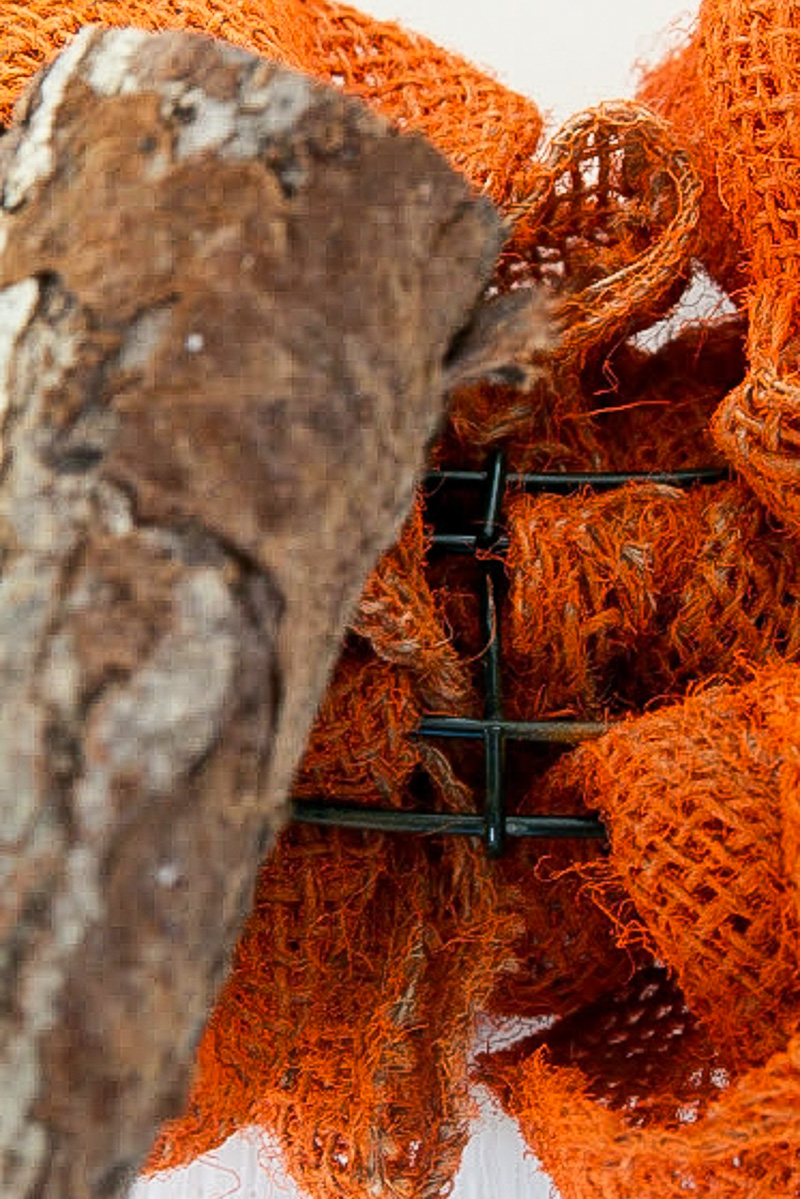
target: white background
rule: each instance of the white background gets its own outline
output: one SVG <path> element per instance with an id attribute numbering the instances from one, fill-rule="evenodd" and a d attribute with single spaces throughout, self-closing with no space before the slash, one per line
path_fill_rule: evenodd
<path id="1" fill-rule="evenodd" d="M 365 0 L 356 6 L 382 19 L 397 20 L 448 48 L 458 51 L 517 91 L 531 97 L 560 124 L 567 117 L 596 102 L 631 96 L 635 86 L 634 66 L 637 60 L 655 61 L 677 36 L 690 29 L 700 0 L 476 0 Z"/>
<path id="2" fill-rule="evenodd" d="M 378 18 L 396 20 L 471 59 L 516 90 L 532 97 L 549 116 L 548 134 L 572 113 L 599 101 L 631 96 L 636 85 L 635 63 L 656 60 L 689 29 L 697 6 L 676 0 L 492 0 L 363 0 L 360 7 Z M 287 1183 L 259 1164 L 259 1135 L 254 1133 L 231 1139 L 226 1146 L 185 1170 L 137 1184 L 129 1199 L 290 1199 L 298 1193 Z M 463 1162 L 452 1199 L 547 1199 L 548 1184 L 527 1155 L 514 1125 L 488 1106 L 485 1100 L 484 1114 Z"/>

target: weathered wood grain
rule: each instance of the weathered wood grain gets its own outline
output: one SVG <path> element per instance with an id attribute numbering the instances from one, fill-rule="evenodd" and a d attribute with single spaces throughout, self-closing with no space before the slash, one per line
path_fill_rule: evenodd
<path id="1" fill-rule="evenodd" d="M 252 55 L 200 36 L 88 28 L 35 80 L 0 145 L 0 853 L 0 1195 L 15 1199 L 107 1199 L 122 1192 L 161 1120 L 180 1107 L 194 1048 L 250 896 L 255 869 L 284 817 L 285 796 L 345 623 L 369 567 L 399 529 L 426 443 L 442 417 L 444 390 L 465 376 L 508 364 L 530 342 L 538 317 L 520 296 L 471 321 L 500 246 L 502 222 L 422 139 L 401 136 L 356 101 Z"/>

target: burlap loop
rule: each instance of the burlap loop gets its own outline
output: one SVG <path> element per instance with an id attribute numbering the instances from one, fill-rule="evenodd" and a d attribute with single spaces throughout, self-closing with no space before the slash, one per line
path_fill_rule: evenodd
<path id="1" fill-rule="evenodd" d="M 732 3 L 704 0 L 697 36 L 703 126 L 708 140 L 714 147 L 719 188 L 750 262 L 750 374 L 746 384 L 726 399 L 712 426 L 718 445 L 768 506 L 795 534 L 800 528 L 800 478 L 795 461 L 799 442 L 797 385 L 800 320 L 800 206 L 797 193 L 797 164 L 800 153 L 800 135 L 796 107 L 796 47 L 800 21 L 797 5 L 778 0 L 756 6 L 743 0 Z"/>
<path id="2" fill-rule="evenodd" d="M 645 326 L 673 303 L 689 270 L 689 257 L 699 213 L 700 180 L 685 149 L 676 141 L 666 123 L 638 103 L 621 101 L 603 104 L 570 120 L 553 140 L 544 170 L 526 199 L 508 211 L 520 223 L 512 246 L 521 248 L 537 266 L 539 275 L 565 294 L 560 311 L 564 331 L 559 354 L 565 358 L 579 358 Z"/>
<path id="3" fill-rule="evenodd" d="M 798 15 L 796 6 L 781 0 L 757 6 L 744 0 L 732 4 L 705 0 L 697 33 L 687 46 L 646 76 L 639 95 L 672 120 L 677 132 L 687 138 L 706 182 L 697 252 L 713 276 L 739 299 L 747 295 L 750 320 L 749 353 L 751 367 L 748 380 L 725 399 L 712 423 L 715 442 L 772 511 L 795 533 L 800 527 L 798 453 L 798 292 L 800 261 L 796 166 L 800 145 L 796 114 L 796 47 Z"/>

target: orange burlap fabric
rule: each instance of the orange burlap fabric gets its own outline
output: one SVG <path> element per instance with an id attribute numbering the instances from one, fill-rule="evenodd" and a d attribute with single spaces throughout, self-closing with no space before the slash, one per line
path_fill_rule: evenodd
<path id="1" fill-rule="evenodd" d="M 465 842 L 291 828 L 262 868 L 254 906 L 202 1043 L 186 1115 L 163 1128 L 148 1169 L 184 1164 L 248 1123 L 271 1132 L 291 1173 L 314 1199 L 431 1198 L 452 1183 L 473 1116 L 469 1077 L 485 1082 L 514 1117 L 565 1199 L 681 1199 L 693 1193 L 727 1199 L 775 1199 L 800 1195 L 800 543 L 796 352 L 800 119 L 800 10 L 788 0 L 704 0 L 693 39 L 643 78 L 638 103 L 608 105 L 575 118 L 544 152 L 536 107 L 424 39 L 324 0 L 65 0 L 30 0 L 3 7 L 0 120 L 33 71 L 84 21 L 203 29 L 358 92 L 400 124 L 420 130 L 508 212 L 515 228 L 497 269 L 497 288 L 541 283 L 559 296 L 562 339 L 545 376 L 526 394 L 491 383 L 461 390 L 431 460 L 435 465 L 478 466 L 499 446 L 513 470 L 668 469 L 730 463 L 739 477 L 690 492 L 643 482 L 603 495 L 511 496 L 502 515 L 509 542 L 501 617 L 505 711 L 516 719 L 568 716 L 617 722 L 606 735 L 571 752 L 509 745 L 506 794 L 510 811 L 601 812 L 609 831 L 608 852 L 591 843 L 517 843 L 500 862 Z M 418 503 L 399 542 L 369 579 L 296 781 L 297 795 L 453 811 L 478 808 L 482 784 L 481 754 L 413 736 L 423 713 L 480 715 L 483 653 L 475 561 L 434 556 Z M 736 312 L 690 325 L 653 350 L 635 337 L 669 312 L 699 263 L 730 295 Z M 547 1026 L 506 1051 L 469 1057 L 479 1015 L 549 1019 Z"/>
<path id="2" fill-rule="evenodd" d="M 756 4 L 749 0 L 704 0 L 695 37 L 683 55 L 672 59 L 643 82 L 642 95 L 689 136 L 708 181 L 707 238 L 701 252 L 715 276 L 746 299 L 750 320 L 748 376 L 720 405 L 713 432 L 720 447 L 770 509 L 796 532 L 800 527 L 800 364 L 798 360 L 798 296 L 800 292 L 800 230 L 797 200 L 797 164 L 800 153 L 800 128 L 797 117 L 797 41 L 800 30 L 800 12 L 792 0 Z"/>

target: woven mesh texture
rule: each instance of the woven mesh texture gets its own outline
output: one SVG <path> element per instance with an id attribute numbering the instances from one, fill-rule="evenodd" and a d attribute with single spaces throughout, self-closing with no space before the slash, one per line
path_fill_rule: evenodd
<path id="1" fill-rule="evenodd" d="M 675 972 L 694 1014 L 702 1019 L 716 1043 L 737 1064 L 760 1060 L 783 1047 L 800 1014 L 800 914 L 797 888 L 788 867 L 784 826 L 796 829 L 798 796 L 793 769 L 800 754 L 800 670 L 784 665 L 760 673 L 742 687 L 713 686 L 677 704 L 627 722 L 569 756 L 549 775 L 550 788 L 578 787 L 589 806 L 603 811 L 612 841 L 610 859 L 592 870 L 610 900 L 615 886 L 635 907 L 635 918 L 622 917 L 624 937 L 643 940 Z"/>
<path id="2" fill-rule="evenodd" d="M 520 251 L 521 263 L 508 256 L 505 275 L 556 281 L 564 296 L 561 356 L 581 363 L 587 355 L 608 348 L 619 336 L 647 326 L 668 308 L 682 289 L 699 214 L 700 180 L 683 146 L 675 140 L 668 126 L 641 105 L 623 102 L 606 104 L 573 118 L 552 141 L 544 170 L 523 203 L 510 209 L 519 226 L 511 249 Z"/>
<path id="3" fill-rule="evenodd" d="M 704 121 L 705 108 L 701 86 L 700 50 L 696 38 L 683 45 L 643 75 L 637 91 L 637 99 L 667 120 L 677 138 L 689 150 L 703 182 L 695 254 L 715 281 L 731 296 L 741 303 L 747 283 L 746 259 L 741 236 L 720 197 L 714 142 L 709 142 Z"/>
<path id="4" fill-rule="evenodd" d="M 294 789 L 296 797 L 327 797 L 379 802 L 402 807 L 412 780 L 419 786 L 419 773 L 425 773 L 445 793 L 453 811 L 468 805 L 471 798 L 455 779 L 447 761 L 433 746 L 412 737 L 423 712 L 458 715 L 477 702 L 471 672 L 455 651 L 447 633 L 440 598 L 432 591 L 424 570 L 427 542 L 419 500 L 396 547 L 385 554 L 366 586 L 352 624 L 352 632 L 337 667 L 310 738 L 306 756 Z"/>
<path id="5" fill-rule="evenodd" d="M 800 126 L 793 98 L 797 91 L 797 47 L 800 34 L 800 9 L 788 0 L 764 4 L 708 0 L 702 5 L 698 35 L 705 126 L 715 150 L 720 192 L 751 260 L 749 296 L 750 329 L 748 378 L 726 398 L 716 417 L 713 430 L 721 448 L 772 510 L 796 532 L 800 527 L 800 492 L 797 481 L 800 446 L 798 348 L 798 296 L 800 292 L 800 229 L 797 199 L 797 163 L 800 152 Z"/>
<path id="6" fill-rule="evenodd" d="M 629 1199 L 633 1196 L 656 1196 L 660 1199 L 684 1199 L 688 1193 L 716 1199 L 776 1199 L 780 1196 L 797 1196 L 800 1185 L 798 1150 L 800 1143 L 800 1041 L 796 1038 L 763 1065 L 741 1075 L 698 1117 L 689 1105 L 676 1121 L 640 1127 L 638 1119 L 598 1101 L 592 1094 L 588 1077 L 578 1067 L 550 1065 L 545 1048 L 531 1055 L 521 1068 L 513 1068 L 505 1081 L 506 1102 L 544 1166 L 556 1181 L 562 1199 Z"/>
<path id="7" fill-rule="evenodd" d="M 238 945 L 231 975 L 201 1044 L 195 1085 L 183 1120 L 164 1127 L 151 1159 L 151 1169 L 177 1165 L 214 1146 L 241 1123 L 262 1124 L 279 1137 L 284 1162 L 302 1188 L 318 1196 L 436 1195 L 453 1176 L 467 1138 L 474 1105 L 468 1089 L 467 1058 L 474 1017 L 505 958 L 515 918 L 499 918 L 492 891 L 477 866 L 480 851 L 460 842 L 439 846 L 420 841 L 301 829 L 288 831 L 261 873 L 253 912 Z"/>
<path id="8" fill-rule="evenodd" d="M 516 497 L 507 505 L 510 547 L 506 562 L 510 590 L 505 639 L 517 672 L 518 690 L 535 681 L 542 711 L 551 712 L 571 706 L 582 719 L 598 719 L 643 707 L 654 696 L 680 695 L 692 680 L 719 671 L 733 678 L 749 664 L 765 663 L 800 654 L 800 563 L 784 532 L 771 526 L 763 508 L 741 484 L 727 482 L 689 492 L 654 484 L 632 484 L 604 495 Z"/>
<path id="9" fill-rule="evenodd" d="M 244 1124 L 259 1123 L 277 1136 L 285 1164 L 313 1199 L 435 1196 L 452 1183 L 471 1120 L 469 1049 L 479 1015 L 553 1018 L 553 1027 L 478 1066 L 567 1199 L 677 1199 L 695 1193 L 726 1199 L 776 1199 L 800 1195 L 800 944 L 800 819 L 797 422 L 798 7 L 787 0 L 704 0 L 693 39 L 643 78 L 638 103 L 605 105 L 573 119 L 544 153 L 537 107 L 421 37 L 322 0 L 65 0 L 5 1 L 0 39 L 0 119 L 5 121 L 26 80 L 85 21 L 202 30 L 292 64 L 361 95 L 403 126 L 423 132 L 515 221 L 497 270 L 497 290 L 539 283 L 555 294 L 562 339 L 547 369 L 527 393 L 490 383 L 460 390 L 430 461 L 436 466 L 484 467 L 489 450 L 503 449 L 510 470 L 668 470 L 730 462 L 739 479 L 688 492 L 642 482 L 608 494 L 511 496 L 499 522 L 509 542 L 501 610 L 502 687 L 509 718 L 625 718 L 597 741 L 570 752 L 509 745 L 506 775 L 508 811 L 603 812 L 611 844 L 520 843 L 496 863 L 468 843 L 291 828 L 263 866 L 254 907 L 203 1040 L 186 1115 L 164 1128 L 148 1164 L 152 1171 L 190 1160 Z M 454 812 L 480 807 L 483 759 L 468 742 L 451 751 L 413 735 L 422 714 L 480 715 L 485 640 L 479 616 L 480 560 L 435 557 L 419 502 L 400 540 L 369 579 L 297 778 L 298 794 Z M 736 299 L 738 316 L 695 323 L 653 350 L 633 337 L 670 312 L 699 261 Z"/>
<path id="10" fill-rule="evenodd" d="M 631 720 L 570 755 L 551 771 L 536 799 L 543 804 L 576 791 L 604 813 L 612 847 L 607 861 L 576 867 L 618 926 L 620 943 L 646 947 L 659 968 L 646 967 L 629 982 L 556 1024 L 552 1030 L 484 1061 L 481 1075 L 517 1120 L 565 1199 L 626 1199 L 630 1195 L 684 1196 L 688 1191 L 725 1198 L 800 1194 L 800 1055 L 795 1037 L 800 1011 L 800 899 L 797 860 L 800 671 L 786 665 L 759 672 L 743 687 L 711 687 L 678 705 Z"/>

